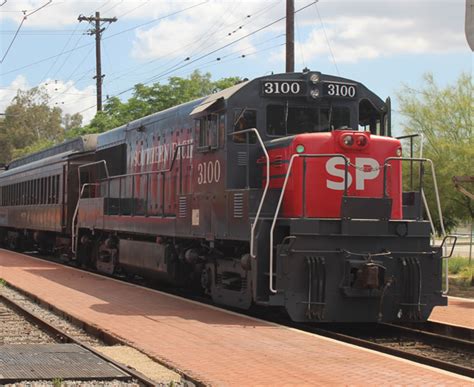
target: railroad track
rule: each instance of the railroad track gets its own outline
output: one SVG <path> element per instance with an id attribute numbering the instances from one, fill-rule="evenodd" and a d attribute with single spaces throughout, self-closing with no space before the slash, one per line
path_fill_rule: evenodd
<path id="1" fill-rule="evenodd" d="M 139 372 L 120 363 L 103 354 L 73 335 L 57 327 L 26 308 L 11 298 L 0 292 L 0 315 L 10 321 L 21 321 L 25 320 L 37 327 L 48 336 L 54 339 L 55 342 L 75 344 L 98 357 L 117 368 L 126 374 L 130 375 L 130 380 L 134 379 L 144 386 L 156 386 L 155 382 Z M 10 380 L 9 378 L 8 383 L 12 383 L 19 382 L 23 380 Z"/>
<path id="2" fill-rule="evenodd" d="M 399 325 L 382 323 L 384 324 L 370 324 L 330 325 L 323 328 L 305 325 L 294 326 L 299 329 L 348 343 L 412 361 L 465 376 L 474 378 L 474 342 L 436 333 L 428 332 L 423 329 L 423 324 L 417 325 L 417 329 Z"/>

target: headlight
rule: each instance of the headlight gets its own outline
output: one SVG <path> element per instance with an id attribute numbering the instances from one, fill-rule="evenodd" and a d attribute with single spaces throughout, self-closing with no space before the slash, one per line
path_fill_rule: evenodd
<path id="1" fill-rule="evenodd" d="M 320 79 L 319 74 L 313 73 L 310 77 L 310 81 L 314 84 L 316 84 Z"/>
<path id="2" fill-rule="evenodd" d="M 310 93 L 311 97 L 315 99 L 318 98 L 320 94 L 319 89 L 315 88 L 313 89 L 311 89 Z"/>
<path id="3" fill-rule="evenodd" d="M 402 150 L 401 148 L 397 148 L 396 153 L 397 157 L 401 157 L 402 155 Z"/>
<path id="4" fill-rule="evenodd" d="M 343 135 L 342 141 L 345 146 L 352 146 L 354 142 L 354 139 L 352 135 L 345 135 L 344 137 Z"/>
<path id="5" fill-rule="evenodd" d="M 304 145 L 300 144 L 299 143 L 296 147 L 296 152 L 298 153 L 302 153 L 306 150 L 305 149 Z"/>
<path id="6" fill-rule="evenodd" d="M 357 136 L 356 143 L 359 147 L 364 147 L 367 143 L 367 138 L 364 136 Z"/>

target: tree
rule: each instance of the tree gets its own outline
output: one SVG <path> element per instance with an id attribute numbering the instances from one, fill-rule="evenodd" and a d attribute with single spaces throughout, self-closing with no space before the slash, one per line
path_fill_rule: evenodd
<path id="1" fill-rule="evenodd" d="M 83 116 L 78 113 L 72 114 L 66 113 L 68 114 L 65 114 L 62 120 L 62 123 L 66 132 L 70 130 L 76 129 L 81 127 L 82 126 Z"/>
<path id="2" fill-rule="evenodd" d="M 8 162 L 12 159 L 34 151 L 39 150 L 52 145 L 63 140 L 64 136 L 64 129 L 61 124 L 62 122 L 62 112 L 60 108 L 49 106 L 50 98 L 46 91 L 43 87 L 36 87 L 27 91 L 19 90 L 9 106 L 5 109 L 5 118 L 0 128 L 0 141 L 1 157 L 0 162 Z M 69 123 L 81 124 L 82 118 L 80 115 L 74 115 L 68 118 Z"/>
<path id="3" fill-rule="evenodd" d="M 474 143 L 472 130 L 474 110 L 473 83 L 472 76 L 467 74 L 461 74 L 455 83 L 442 88 L 438 86 L 431 74 L 425 74 L 422 90 L 415 90 L 405 85 L 398 94 L 401 113 L 406 119 L 403 125 L 406 134 L 422 133 L 424 138 L 423 156 L 432 160 L 435 166 L 445 225 L 448 230 L 456 226 L 462 220 L 472 220 L 474 216 L 474 207 L 472 200 L 456 191 L 451 178 L 457 175 L 472 175 L 473 171 L 472 164 L 474 157 Z M 438 220 L 437 212 L 433 211 L 436 207 L 433 182 L 428 176 L 429 172 L 427 167 L 425 190 L 430 209 L 434 218 Z"/>
<path id="4" fill-rule="evenodd" d="M 214 82 L 212 82 L 210 73 L 202 74 L 198 71 L 194 71 L 188 78 L 174 77 L 170 78 L 168 84 L 162 84 L 156 83 L 150 86 L 139 84 L 135 85 L 133 95 L 127 102 L 123 102 L 117 97 L 112 97 L 106 102 L 103 112 L 98 112 L 89 125 L 78 130 L 71 131 L 67 136 L 72 137 L 79 134 L 92 133 L 101 133 L 147 115 L 208 95 L 234 85 L 242 80 L 237 77 L 224 78 Z"/>

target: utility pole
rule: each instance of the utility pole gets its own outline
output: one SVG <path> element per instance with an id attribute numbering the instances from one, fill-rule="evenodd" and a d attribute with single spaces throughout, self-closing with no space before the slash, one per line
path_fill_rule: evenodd
<path id="1" fill-rule="evenodd" d="M 102 111 L 102 81 L 104 76 L 101 69 L 101 34 L 104 30 L 104 28 L 101 28 L 100 23 L 105 22 L 110 23 L 118 21 L 116 17 L 110 18 L 100 18 L 100 12 L 96 12 L 94 17 L 86 17 L 82 15 L 79 15 L 78 22 L 87 21 L 95 27 L 93 29 L 89 30 L 88 35 L 95 35 L 96 45 L 96 76 L 93 78 L 96 79 L 97 97 L 97 111 Z"/>
<path id="2" fill-rule="evenodd" d="M 286 5 L 286 73 L 294 72 L 294 15 L 295 11 L 294 4 L 294 0 L 287 0 Z"/>

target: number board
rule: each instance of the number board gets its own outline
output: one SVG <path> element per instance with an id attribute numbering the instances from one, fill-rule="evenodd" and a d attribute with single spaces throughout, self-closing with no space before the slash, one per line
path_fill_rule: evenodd
<path id="1" fill-rule="evenodd" d="M 262 84 L 261 94 L 265 96 L 306 96 L 306 83 L 302 81 L 288 80 L 264 80 L 260 83 Z"/>
<path id="2" fill-rule="evenodd" d="M 357 94 L 357 86 L 354 84 L 334 82 L 324 82 L 323 85 L 323 96 L 336 97 L 351 98 L 355 98 Z"/>

